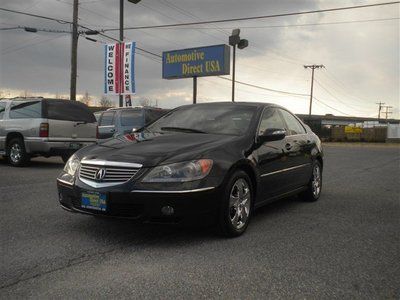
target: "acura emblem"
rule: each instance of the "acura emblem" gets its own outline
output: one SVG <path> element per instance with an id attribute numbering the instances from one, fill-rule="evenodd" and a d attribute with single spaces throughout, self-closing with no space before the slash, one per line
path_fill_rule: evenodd
<path id="1" fill-rule="evenodd" d="M 106 169 L 102 168 L 100 170 L 99 168 L 96 172 L 95 176 L 96 180 L 101 180 L 105 177 L 106 173 Z"/>

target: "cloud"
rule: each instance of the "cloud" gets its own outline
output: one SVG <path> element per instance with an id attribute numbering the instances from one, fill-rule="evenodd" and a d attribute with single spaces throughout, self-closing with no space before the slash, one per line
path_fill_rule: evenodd
<path id="1" fill-rule="evenodd" d="M 399 20 L 375 22 L 312 26 L 260 28 L 244 28 L 275 25 L 287 25 L 383 18 L 399 18 L 399 12 L 394 6 L 298 16 L 273 19 L 199 26 L 192 29 L 166 29 L 125 31 L 126 40 L 135 40 L 140 47 L 159 54 L 166 50 L 225 43 L 232 28 L 242 27 L 242 36 L 249 40 L 251 46 L 238 52 L 237 69 L 237 79 L 261 86 L 300 93 L 310 93 L 310 71 L 303 68 L 303 64 L 325 64 L 326 70 L 316 70 L 316 78 L 326 90 L 315 84 L 315 96 L 331 106 L 349 114 L 367 116 L 377 114 L 376 102 L 380 100 L 395 107 L 395 116 L 399 118 Z M 45 33 L 29 33 L 21 31 L 0 31 L 0 88 L 47 94 L 68 94 L 70 70 L 70 36 Z M 205 20 L 278 13 L 368 3 L 364 1 L 277 1 L 255 0 L 240 1 L 218 0 L 179 0 L 157 1 L 148 0 L 136 5 L 125 3 L 125 26 L 173 23 L 199 19 Z M 191 79 L 175 80 L 161 80 L 161 64 L 138 51 L 136 62 L 137 97 L 157 98 L 160 105 L 167 107 L 190 103 L 192 94 L 192 83 Z M 103 92 L 103 46 L 80 37 L 78 52 L 78 91 L 81 95 L 86 91 L 99 98 Z M 118 28 L 118 6 L 104 0 L 91 3 L 81 0 L 79 16 L 81 24 L 93 28 Z M 72 0 L 53 1 L 47 0 L 3 0 L 2 7 L 10 8 L 68 20 L 72 18 Z M 308 97 L 285 96 L 237 84 L 237 98 L 246 101 L 261 101 L 281 104 L 298 113 L 305 113 L 308 109 Z M 198 97 L 200 101 L 230 100 L 230 82 L 215 78 L 199 78 Z M 69 30 L 69 25 L 7 13 L 1 12 L 1 27 L 16 25 Z M 316 102 L 313 112 L 341 114 Z M 106 42 L 111 42 L 105 38 L 98 36 L 94 38 Z M 110 36 L 117 37 L 119 32 L 109 32 Z"/>

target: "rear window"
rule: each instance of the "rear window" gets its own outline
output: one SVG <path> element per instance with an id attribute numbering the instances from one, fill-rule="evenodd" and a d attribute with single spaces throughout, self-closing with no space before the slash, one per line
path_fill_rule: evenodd
<path id="1" fill-rule="evenodd" d="M 168 112 L 168 110 L 160 109 L 156 109 L 158 110 L 147 110 L 146 113 L 146 124 L 148 124 L 154 121 L 162 116 Z"/>
<path id="2" fill-rule="evenodd" d="M 92 112 L 83 104 L 79 102 L 67 100 L 48 100 L 47 103 L 47 118 L 49 119 L 69 121 L 83 122 L 92 123 L 97 122 Z"/>
<path id="3" fill-rule="evenodd" d="M 125 110 L 121 111 L 121 125 L 124 126 L 141 127 L 144 125 L 143 122 L 143 110 Z"/>
<path id="4" fill-rule="evenodd" d="M 11 119 L 17 119 L 36 118 L 41 118 L 42 116 L 42 102 L 40 101 L 28 101 L 26 102 L 16 101 L 11 104 L 10 112 L 9 115 Z"/>

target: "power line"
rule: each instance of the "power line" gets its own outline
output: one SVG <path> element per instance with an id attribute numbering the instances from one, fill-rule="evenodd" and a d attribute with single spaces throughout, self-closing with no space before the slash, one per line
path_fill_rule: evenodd
<path id="1" fill-rule="evenodd" d="M 236 80 L 235 81 L 235 82 L 242 85 L 251 87 L 268 91 L 282 94 L 296 96 L 309 97 L 309 95 L 307 94 L 296 93 L 285 91 L 273 89 L 268 88 L 240 81 Z M 217 76 L 218 78 L 230 81 L 232 81 L 232 79 L 220 76 Z"/>
<path id="2" fill-rule="evenodd" d="M 345 105 L 354 110 L 360 113 L 359 108 L 355 108 L 351 106 L 347 103 L 344 102 L 334 95 L 325 87 L 316 79 L 314 77 L 314 81 L 325 91 L 336 100 L 344 105 Z"/>
<path id="3" fill-rule="evenodd" d="M 336 8 L 322 10 L 310 11 L 294 13 L 264 16 L 244 18 L 229 19 L 212 21 L 206 21 L 186 23 L 174 24 L 161 25 L 149 26 L 131 27 L 125 29 L 147 29 L 152 28 L 175 27 L 193 25 L 197 24 L 198 25 L 204 24 L 217 23 L 237 21 L 242 21 L 246 20 L 268 18 L 279 17 L 304 14 L 317 13 L 342 10 L 361 8 L 368 7 L 387 5 L 396 4 L 400 2 L 400 0 L 396 2 L 392 2 L 357 6 Z M 0 10 L 11 12 L 54 21 L 64 24 L 72 24 L 72 22 L 60 19 L 53 18 L 19 11 L 2 8 Z M 301 94 L 271 89 L 260 86 L 247 83 L 239 81 L 236 83 L 243 85 L 264 90 L 272 92 L 296 96 L 309 96 L 306 94 Z M 98 33 L 99 35 L 111 40 L 119 42 L 118 40 L 103 33 L 103 32 L 112 30 L 104 30 Z M 137 49 L 151 55 L 160 58 L 162 56 L 150 51 L 137 47 Z M 349 115 L 339 110 L 332 107 L 320 100 L 316 99 L 316 100 L 324 105 L 341 113 L 347 115 Z M 82 25 L 78 25 L 81 27 L 90 31 L 94 30 Z M 231 81 L 231 79 L 223 77 L 218 77 L 225 80 Z M 154 60 L 160 63 L 162 61 Z"/>
<path id="4" fill-rule="evenodd" d="M 391 18 L 380 18 L 376 19 L 354 20 L 344 21 L 332 22 L 310 23 L 295 24 L 277 25 L 250 26 L 240 26 L 241 29 L 253 29 L 274 28 L 281 28 L 300 27 L 313 26 L 332 25 L 336 25 L 356 23 L 379 22 L 384 21 L 388 21 L 399 20 L 400 18 L 398 17 L 395 17 Z M 163 29 L 172 29 L 189 30 L 193 29 L 204 30 L 213 29 L 215 28 L 209 27 L 193 27 L 169 28 L 167 27 Z M 236 27 L 219 27 L 217 28 L 224 29 L 232 29 Z"/>
<path id="5" fill-rule="evenodd" d="M 351 116 L 351 115 L 346 113 L 331 106 L 320 100 L 314 96 L 314 99 L 318 102 L 325 106 L 334 110 L 342 114 L 349 116 Z"/>
<path id="6" fill-rule="evenodd" d="M 345 84 L 331 73 L 331 72 L 326 69 L 325 68 L 326 74 L 324 71 L 323 74 L 333 82 L 339 87 L 340 87 L 345 94 L 355 99 L 364 104 L 367 103 L 369 103 L 369 101 L 365 100 L 362 99 L 353 95 L 346 90 L 348 90 L 348 86 Z"/>
<path id="7" fill-rule="evenodd" d="M 29 29 L 33 30 L 35 30 L 31 32 L 39 32 L 56 33 L 71 33 L 71 31 L 63 30 L 52 29 L 44 28 L 38 28 L 23 26 L 15 26 L 17 27 L 1 28 L 0 29 L 1 30 L 22 30 L 29 31 Z"/>
<path id="8" fill-rule="evenodd" d="M 12 49 L 10 49 L 7 51 L 2 52 L 1 55 L 5 55 L 9 53 L 15 53 L 13 52 L 18 51 L 26 48 L 29 47 L 36 46 L 34 45 L 45 43 L 62 37 L 66 36 L 66 34 L 62 34 L 62 35 L 54 37 L 49 38 L 44 40 L 41 40 L 37 42 L 24 45 L 20 47 Z"/>
<path id="9" fill-rule="evenodd" d="M 176 27 L 187 26 L 208 24 L 219 23 L 233 22 L 253 20 L 272 18 L 292 16 L 301 15 L 321 13 L 337 11 L 340 11 L 356 9 L 374 7 L 383 6 L 396 4 L 400 3 L 400 1 L 396 1 L 392 2 L 378 3 L 372 4 L 360 5 L 325 9 L 306 11 L 286 13 L 267 15 L 247 17 L 234 18 L 214 20 L 193 22 L 180 23 L 155 25 L 142 26 L 128 27 L 124 30 L 144 29 L 157 28 Z M 119 29 L 105 29 L 104 32 L 109 31 L 114 31 Z"/>

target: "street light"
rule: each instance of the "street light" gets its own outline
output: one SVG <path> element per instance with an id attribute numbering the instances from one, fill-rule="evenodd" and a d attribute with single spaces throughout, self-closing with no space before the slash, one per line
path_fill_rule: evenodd
<path id="1" fill-rule="evenodd" d="M 124 0 L 120 0 L 120 34 L 119 38 L 120 42 L 118 43 L 122 43 L 124 39 L 124 33 L 123 29 L 124 19 Z M 123 105 L 123 96 L 121 93 L 119 96 L 119 107 L 122 107 Z M 128 0 L 128 2 L 135 4 L 137 4 L 142 0 Z M 120 78 L 123 78 L 123 72 L 122 68 L 120 68 L 121 72 L 120 74 Z"/>
<path id="2" fill-rule="evenodd" d="M 247 47 L 249 43 L 247 39 L 240 39 L 240 29 L 234 29 L 231 36 L 229 36 L 229 43 L 233 48 L 233 66 L 232 85 L 232 102 L 234 102 L 235 98 L 235 74 L 236 54 L 236 47 L 237 45 L 239 49 L 243 49 Z"/>

